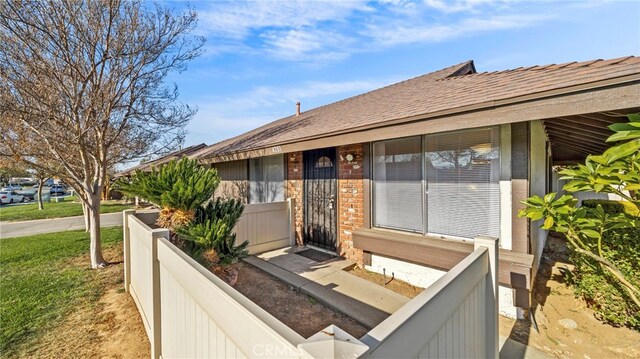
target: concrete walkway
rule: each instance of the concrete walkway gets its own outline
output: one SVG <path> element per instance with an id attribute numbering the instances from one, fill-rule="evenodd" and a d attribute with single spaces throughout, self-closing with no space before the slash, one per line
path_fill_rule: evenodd
<path id="1" fill-rule="evenodd" d="M 295 254 L 307 248 L 289 247 L 248 257 L 244 261 L 257 267 L 321 302 L 355 319 L 369 329 L 373 328 L 409 301 L 410 299 L 381 286 L 344 271 L 354 264 L 352 261 L 340 258 L 320 263 Z M 500 358 L 519 358 L 534 359 L 551 358 L 547 354 L 500 335 L 499 341 L 500 349 Z"/>
<path id="2" fill-rule="evenodd" d="M 0 239 L 39 234 L 65 231 L 70 230 L 80 230 L 85 228 L 84 220 L 83 216 L 68 217 L 17 222 L 0 222 Z M 106 227 L 121 226 L 123 216 L 121 212 L 115 212 L 117 213 L 101 214 L 101 227 Z"/>

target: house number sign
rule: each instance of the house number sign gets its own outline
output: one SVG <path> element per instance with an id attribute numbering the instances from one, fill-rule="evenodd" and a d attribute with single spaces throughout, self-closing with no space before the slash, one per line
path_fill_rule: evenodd
<path id="1" fill-rule="evenodd" d="M 270 149 L 272 149 L 272 153 L 281 153 L 282 151 L 282 150 L 281 146 L 275 146 Z"/>

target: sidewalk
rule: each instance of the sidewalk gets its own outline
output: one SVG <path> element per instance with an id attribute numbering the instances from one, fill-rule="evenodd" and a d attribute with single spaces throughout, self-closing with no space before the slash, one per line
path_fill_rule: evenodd
<path id="1" fill-rule="evenodd" d="M 0 238 L 3 239 L 23 236 L 57 232 L 72 230 L 80 230 L 85 228 L 84 217 L 82 216 L 69 217 L 37 220 L 16 222 L 0 222 Z M 123 216 L 121 212 L 115 212 L 117 213 L 101 214 L 101 227 L 106 227 L 121 226 Z"/>
<path id="2" fill-rule="evenodd" d="M 353 262 L 342 258 L 338 258 L 320 263 L 295 254 L 307 248 L 289 247 L 248 257 L 243 260 L 272 275 L 304 293 L 333 308 L 353 318 L 370 329 L 377 325 L 409 301 L 410 299 L 376 284 L 348 273 L 344 269 L 352 266 Z M 500 335 L 499 341 L 500 349 L 500 358 L 518 358 L 535 359 L 550 358 L 547 354 Z"/>

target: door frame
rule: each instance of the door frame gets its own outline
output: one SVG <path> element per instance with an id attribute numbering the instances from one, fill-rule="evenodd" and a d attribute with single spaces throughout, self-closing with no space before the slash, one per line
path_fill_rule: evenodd
<path id="1" fill-rule="evenodd" d="M 339 192 L 338 188 L 339 170 L 339 156 L 337 147 L 326 147 L 303 151 L 302 162 L 303 173 L 302 176 L 303 185 L 302 186 L 303 212 L 302 225 L 303 223 L 302 240 L 304 245 L 327 253 L 336 254 L 338 249 L 339 233 L 338 222 L 339 212 Z M 335 181 L 335 185 L 333 189 L 334 203 L 334 215 L 331 223 L 335 229 L 334 236 L 334 241 L 333 248 L 323 248 L 316 244 L 307 242 L 307 232 L 306 228 L 307 224 L 307 219 L 308 207 L 311 203 L 307 194 L 307 182 L 308 178 L 307 167 L 308 153 L 322 150 L 328 150 L 333 151 L 333 168 L 334 166 L 333 177 L 331 179 Z"/>

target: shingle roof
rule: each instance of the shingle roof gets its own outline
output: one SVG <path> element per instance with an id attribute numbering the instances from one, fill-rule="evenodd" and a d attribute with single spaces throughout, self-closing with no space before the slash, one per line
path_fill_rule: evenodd
<path id="1" fill-rule="evenodd" d="M 168 162 L 174 159 L 178 159 L 187 156 L 191 155 L 207 147 L 207 145 L 203 143 L 191 146 L 173 152 L 150 161 L 146 162 L 123 171 L 119 172 L 114 175 L 116 177 L 120 177 L 127 176 L 134 173 L 136 170 L 147 171 L 151 171 L 151 168 Z"/>
<path id="2" fill-rule="evenodd" d="M 424 115 L 484 103 L 512 98 L 640 73 L 640 58 L 631 56 L 622 58 L 516 68 L 509 70 L 477 73 L 471 60 L 434 72 L 304 112 L 298 116 L 291 116 L 275 121 L 243 134 L 212 145 L 191 156 L 203 158 L 265 148 L 276 145 L 296 142 L 304 139 L 357 129 L 362 127 L 381 126 L 390 121 Z"/>

